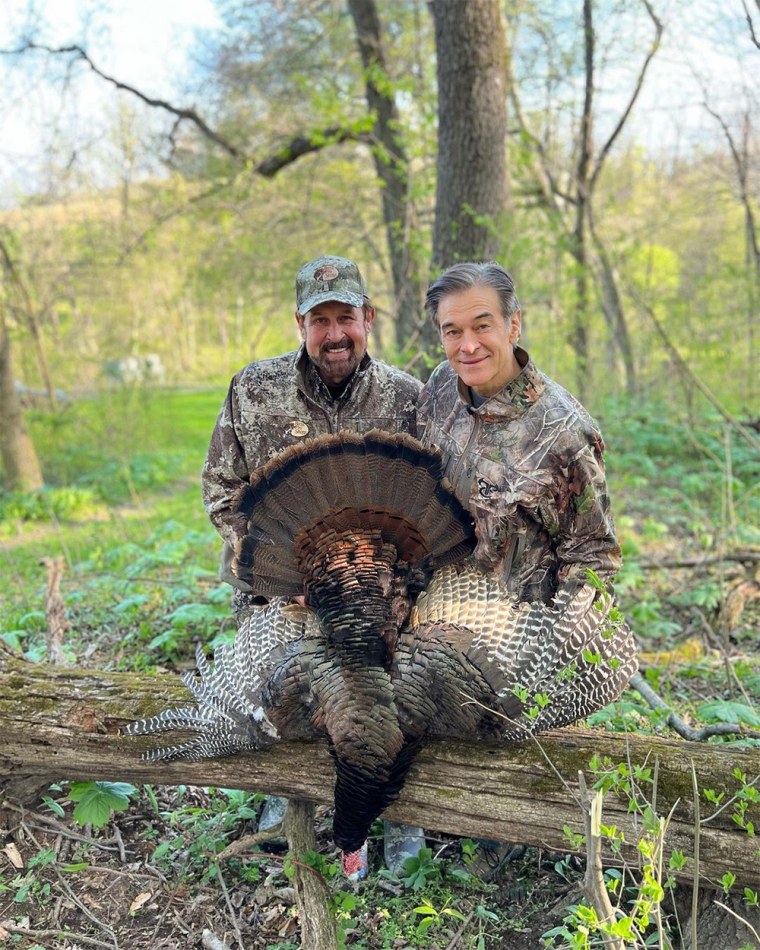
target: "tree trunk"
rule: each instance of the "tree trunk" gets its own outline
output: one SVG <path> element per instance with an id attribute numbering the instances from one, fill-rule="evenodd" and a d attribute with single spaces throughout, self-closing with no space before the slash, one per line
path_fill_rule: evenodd
<path id="1" fill-rule="evenodd" d="M 578 796 L 578 772 L 584 770 L 593 784 L 589 763 L 593 755 L 603 762 L 652 769 L 659 760 L 656 811 L 665 816 L 674 808 L 666 839 L 666 850 L 679 849 L 690 859 L 694 852 L 692 761 L 701 787 L 725 793 L 724 804 L 741 789 L 731 772 L 738 767 L 750 780 L 760 773 L 760 751 L 633 735 L 618 735 L 567 728 L 521 744 L 430 741 L 417 756 L 399 801 L 385 812 L 392 819 L 454 834 L 518 842 L 567 853 L 569 847 L 562 828 L 582 834 L 584 819 Z M 159 745 L 162 737 L 122 737 L 118 730 L 132 720 L 187 703 L 190 695 L 177 677 L 81 670 L 27 663 L 2 650 L 0 658 L 0 786 L 7 798 L 20 800 L 43 784 L 58 780 L 108 779 L 165 784 L 190 784 L 249 789 L 331 804 L 335 774 L 325 741 L 281 743 L 255 754 L 202 762 L 146 762 L 140 753 Z M 703 880 L 716 880 L 731 870 L 738 884 L 756 887 L 759 872 L 756 841 L 732 821 L 730 805 L 717 814 L 705 814 L 700 836 L 700 872 Z M 604 806 L 605 824 L 615 824 L 626 835 L 621 857 L 637 866 L 636 846 L 642 818 L 628 811 L 628 801 L 608 794 Z M 760 828 L 760 807 L 751 803 L 745 818 Z M 690 881 L 694 870 L 689 859 L 680 877 Z M 644 783 L 639 799 L 642 808 L 652 787 Z M 606 854 L 605 863 L 620 860 Z"/>
<path id="2" fill-rule="evenodd" d="M 335 919 L 329 908 L 330 893 L 324 878 L 305 863 L 308 852 L 316 851 L 316 838 L 314 828 L 314 803 L 296 799 L 290 799 L 284 823 L 288 841 L 290 856 L 294 865 L 293 881 L 301 924 L 301 937 L 303 950 L 335 950 L 338 946 Z"/>
<path id="3" fill-rule="evenodd" d="M 593 25 L 593 0 L 584 0 L 583 7 L 585 82 L 584 101 L 580 124 L 577 163 L 575 177 L 576 192 L 575 221 L 571 245 L 577 268 L 573 342 L 576 358 L 577 394 L 584 403 L 589 390 L 589 350 L 588 325 L 590 308 L 588 247 L 587 242 L 587 211 L 591 198 L 591 187 L 593 140 L 593 113 L 595 41 Z"/>
<path id="4" fill-rule="evenodd" d="M 369 111 L 375 121 L 373 133 L 377 143 L 372 152 L 377 174 L 382 184 L 381 190 L 383 214 L 392 269 L 396 309 L 393 315 L 397 348 L 402 351 L 413 337 L 418 338 L 429 352 L 437 341 L 433 328 L 425 318 L 422 307 L 423 293 L 419 273 L 411 252 L 411 233 L 413 226 L 413 209 L 410 201 L 408 161 L 400 133 L 401 123 L 393 92 L 390 85 L 379 17 L 375 0 L 348 0 L 348 7 L 354 22 L 357 41 L 365 72 L 366 97 Z"/>
<path id="5" fill-rule="evenodd" d="M 6 487 L 10 490 L 30 491 L 43 487 L 43 479 L 35 449 L 24 423 L 23 414 L 15 384 L 12 363 L 11 344 L 3 303 L 0 299 L 0 454 L 3 464 Z"/>
<path id="6" fill-rule="evenodd" d="M 501 245 L 499 230 L 507 199 L 506 132 L 506 42 L 499 0 L 431 0 L 437 56 L 438 97 L 438 143 L 436 208 L 432 255 L 434 270 L 440 270 L 460 260 L 486 261 L 498 255 Z"/>
<path id="7" fill-rule="evenodd" d="M 596 252 L 597 264 L 596 282 L 601 291 L 601 306 L 613 347 L 620 355 L 623 365 L 626 392 L 631 396 L 635 395 L 637 389 L 636 372 L 632 342 L 616 275 L 608 252 L 594 227 L 590 206 L 589 208 L 589 225 Z"/>
<path id="8" fill-rule="evenodd" d="M 682 950 L 741 950 L 760 946 L 757 936 L 760 925 L 760 912 L 757 907 L 749 907 L 739 896 L 741 889 L 734 887 L 728 896 L 707 886 L 699 890 L 695 905 L 691 904 L 693 895 L 690 888 L 679 887 L 675 893 L 675 902 L 683 933 Z M 696 921 L 691 925 L 692 912 L 696 910 Z M 696 945 L 693 940 L 692 927 L 696 930 Z M 728 908 L 728 913 L 716 901 Z M 757 879 L 752 888 L 757 890 Z"/>
<path id="9" fill-rule="evenodd" d="M 575 227 L 572 235 L 571 250 L 576 266 L 575 281 L 576 292 L 574 304 L 573 324 L 571 340 L 576 362 L 576 385 L 575 390 L 580 401 L 585 403 L 589 392 L 589 354 L 588 319 L 590 304 L 588 253 L 585 224 L 585 198 L 581 198 L 579 193 Z"/>

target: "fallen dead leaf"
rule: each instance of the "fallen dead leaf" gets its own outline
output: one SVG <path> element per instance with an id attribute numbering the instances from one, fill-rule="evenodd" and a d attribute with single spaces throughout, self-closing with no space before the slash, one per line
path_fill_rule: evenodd
<path id="1" fill-rule="evenodd" d="M 3 850 L 13 866 L 18 870 L 23 869 L 24 867 L 24 862 L 22 857 L 15 844 L 10 842 L 4 846 Z"/>
<path id="2" fill-rule="evenodd" d="M 132 902 L 129 909 L 130 912 L 135 912 L 145 905 L 153 896 L 153 892 L 143 892 L 136 897 Z"/>
<path id="3" fill-rule="evenodd" d="M 103 905 L 98 902 L 95 898 L 88 894 L 84 894 L 81 896 L 81 900 L 92 908 L 96 910 L 102 910 L 104 909 Z"/>

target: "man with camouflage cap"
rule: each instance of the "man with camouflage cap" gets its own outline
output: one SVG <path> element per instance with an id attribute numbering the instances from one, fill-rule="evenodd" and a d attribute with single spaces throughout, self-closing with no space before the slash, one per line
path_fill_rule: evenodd
<path id="1" fill-rule="evenodd" d="M 232 504 L 239 488 L 248 482 L 252 472 L 287 447 L 320 435 L 345 430 L 362 433 L 373 428 L 415 434 L 415 406 L 421 383 L 407 374 L 370 357 L 366 346 L 375 314 L 356 263 L 342 257 L 322 256 L 304 265 L 297 275 L 295 317 L 302 342 L 299 350 L 247 365 L 233 378 L 213 432 L 202 475 L 203 498 L 208 515 L 225 542 L 221 576 L 237 590 L 235 606 L 238 616 L 253 606 L 249 587 L 231 572 L 232 551 L 242 530 Z"/>
<path id="2" fill-rule="evenodd" d="M 416 435 L 415 408 L 421 384 L 408 374 L 370 357 L 366 349 L 375 312 L 356 263 L 340 256 L 321 256 L 304 265 L 297 274 L 295 317 L 302 343 L 298 350 L 246 365 L 232 380 L 213 432 L 202 474 L 203 499 L 208 515 L 225 542 L 220 576 L 235 588 L 234 609 L 239 623 L 262 601 L 254 597 L 249 586 L 232 574 L 231 563 L 236 542 L 245 529 L 233 507 L 234 497 L 255 470 L 286 448 L 307 439 L 344 430 L 360 433 L 374 428 Z M 394 825 L 390 837 L 411 855 L 425 842 L 422 830 Z M 260 828 L 277 812 L 278 800 L 270 798 Z"/>

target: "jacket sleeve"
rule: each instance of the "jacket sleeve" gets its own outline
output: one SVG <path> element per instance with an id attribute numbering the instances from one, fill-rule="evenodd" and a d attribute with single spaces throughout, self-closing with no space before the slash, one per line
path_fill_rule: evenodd
<path id="1" fill-rule="evenodd" d="M 557 522 L 554 526 L 556 550 L 559 562 L 559 584 L 582 582 L 586 581 L 585 570 L 589 568 L 595 571 L 604 582 L 611 582 L 622 563 L 620 547 L 616 537 L 607 488 L 603 455 L 604 446 L 600 433 L 593 432 L 591 439 L 561 461 L 555 476 L 555 497 Z"/>
<path id="2" fill-rule="evenodd" d="M 247 483 L 250 475 L 244 452 L 237 433 L 237 423 L 239 412 L 235 377 L 232 381 L 213 430 L 201 477 L 203 501 L 210 519 L 223 539 L 233 548 L 246 529 L 245 517 L 234 512 L 234 501 L 241 488 Z"/>

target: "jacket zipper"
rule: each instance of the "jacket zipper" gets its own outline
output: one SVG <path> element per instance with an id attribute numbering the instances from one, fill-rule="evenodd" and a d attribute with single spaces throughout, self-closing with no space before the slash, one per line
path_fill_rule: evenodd
<path id="1" fill-rule="evenodd" d="M 303 388 L 301 390 L 304 400 L 314 408 L 323 414 L 327 423 L 329 433 L 333 434 L 339 430 L 334 426 L 332 417 L 328 410 L 326 409 L 309 395 Z M 340 411 L 338 410 L 335 417 L 337 423 L 339 419 Z"/>
<path id="2" fill-rule="evenodd" d="M 480 424 L 480 420 L 477 415 L 471 414 L 473 421 L 473 426 L 464 449 L 454 464 L 448 477 L 450 482 L 456 487 L 460 472 L 464 469 L 465 460 L 469 454 L 472 445 L 475 440 Z"/>

